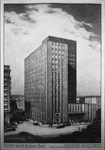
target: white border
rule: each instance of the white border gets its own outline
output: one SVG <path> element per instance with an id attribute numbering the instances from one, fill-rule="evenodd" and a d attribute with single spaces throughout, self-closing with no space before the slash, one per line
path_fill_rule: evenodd
<path id="1" fill-rule="evenodd" d="M 0 119 L 1 117 L 1 136 L 0 134 L 1 138 L 0 137 L 1 141 L 1 147 L 3 142 L 4 142 L 3 134 L 4 134 L 3 130 L 4 128 L 3 124 L 4 116 L 4 106 L 3 108 L 4 104 L 4 100 L 3 102 L 4 98 L 4 95 L 3 97 L 4 89 L 3 90 L 4 85 L 4 81 L 3 83 L 4 79 L 4 76 L 3 78 L 4 72 L 3 74 L 4 66 L 3 68 L 4 64 L 4 60 L 3 57 L 4 59 L 3 50 L 3 39 L 2 41 L 3 38 L 4 30 L 3 26 L 4 22 L 2 15 L 3 15 L 3 4 L 1 4 L 1 56 L 0 60 L 2 61 L 0 63 L 1 67 L 0 65 L 1 71 L 1 90 L 0 88 L 1 92 L 1 99 L 0 97 L 1 101 L 0 100 L 1 104 L 0 107 L 1 105 L 1 111 L 0 115 L 1 113 Z"/>
<path id="2" fill-rule="evenodd" d="M 101 57 L 102 61 L 101 64 L 102 62 L 101 67 L 101 102 L 102 100 L 101 107 L 101 122 L 102 120 L 101 125 L 101 136 L 103 140 L 102 146 L 105 150 L 105 129 L 104 124 L 105 126 L 105 13 L 104 15 L 105 11 L 105 1 L 102 6 L 102 12 L 101 10 L 102 15 L 101 22 L 101 32 L 102 36 L 101 37 L 102 41 L 101 39 L 102 44 L 101 42 L 102 48 Z"/>
<path id="3" fill-rule="evenodd" d="M 2 39 L 4 38 L 4 28 L 3 24 L 4 24 L 3 20 L 3 16 L 4 12 L 3 13 L 4 7 L 3 9 L 4 4 L 10 4 L 22 3 L 24 4 L 31 3 L 29 4 L 34 3 L 75 3 L 82 4 L 80 3 L 87 4 L 101 4 L 102 8 L 101 14 L 102 12 L 101 19 L 101 23 L 102 27 L 101 30 L 102 36 L 101 34 L 102 50 L 101 57 L 102 61 L 101 70 L 101 101 L 102 99 L 101 108 L 102 119 L 101 128 L 102 140 L 101 147 L 93 148 L 92 148 L 92 144 L 85 143 L 88 147 L 90 144 L 90 148 L 85 148 L 85 149 L 80 147 L 75 149 L 86 150 L 91 148 L 91 149 L 98 150 L 103 150 L 105 149 L 104 140 L 104 132 L 103 132 L 105 127 L 104 126 L 105 122 L 104 118 L 105 109 L 104 111 L 105 103 L 104 101 L 105 97 L 104 79 L 105 73 L 104 74 L 105 64 L 104 60 L 105 56 L 105 52 L 104 54 L 105 44 L 104 42 L 105 38 L 104 39 L 105 31 L 105 19 L 104 21 L 105 15 L 104 16 L 105 6 L 105 1 L 103 0 L 70 0 L 1 0 L 1 38 L 1 54 L 0 61 L 1 67 L 0 65 L 1 70 L 1 74 L 0 78 L 1 82 L 0 96 L 1 102 L 0 100 L 1 112 L 1 117 L 0 115 L 1 121 L 1 149 L 12 149 L 14 150 L 19 148 L 13 147 L 3 148 L 3 144 L 4 140 L 3 136 L 4 132 L 3 130 L 4 126 L 3 123 L 4 117 L 3 113 L 4 115 L 3 98 L 4 100 L 3 91 L 4 91 L 3 88 L 4 87 L 3 84 L 4 79 L 3 78 L 4 72 L 3 74 L 4 66 L 4 52 L 3 50 L 4 46 L 3 42 L 4 43 Z M 59 149 L 66 149 L 75 150 L 73 149 L 75 148 L 65 147 L 67 148 L 64 147 L 60 148 L 51 148 L 52 150 Z M 48 147 L 54 144 L 44 144 L 46 145 L 46 149 L 50 149 L 50 147 Z M 37 147 L 38 145 L 35 144 L 36 145 L 36 148 L 31 148 L 32 150 L 37 149 L 41 149 Z M 21 149 L 30 149 L 29 147 L 25 147 Z M 71 143 L 67 145 L 69 146 L 73 144 Z M 80 144 L 78 142 L 77 146 L 82 144 Z M 59 145 L 57 144 L 53 143 L 55 144 L 53 145 Z M 74 142 L 73 145 L 76 145 Z M 33 145 L 34 144 L 29 144 L 29 145 Z M 18 149 L 20 150 L 20 148 Z"/>

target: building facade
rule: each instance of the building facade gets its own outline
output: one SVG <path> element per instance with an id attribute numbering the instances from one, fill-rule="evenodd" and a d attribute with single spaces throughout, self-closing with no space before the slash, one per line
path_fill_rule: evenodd
<path id="1" fill-rule="evenodd" d="M 80 96 L 76 98 L 77 103 L 80 104 L 84 105 L 84 113 L 85 113 L 84 117 L 84 121 L 90 122 L 94 122 L 93 121 L 96 116 L 96 112 L 99 111 L 97 110 L 101 108 L 101 96 Z"/>
<path id="2" fill-rule="evenodd" d="M 26 116 L 34 118 L 34 119 L 42 122 L 43 123 L 57 123 L 68 122 L 68 104 L 71 103 L 76 103 L 76 41 L 68 40 L 66 39 L 49 36 L 43 41 L 41 46 L 28 56 L 25 60 L 25 104 Z"/>
<path id="3" fill-rule="evenodd" d="M 8 65 L 4 65 L 4 121 L 8 123 L 10 123 L 10 102 L 11 88 L 11 80 L 10 73 L 11 69 L 10 71 L 10 66 Z"/>
<path id="4" fill-rule="evenodd" d="M 93 103 L 74 103 L 76 104 L 72 103 L 74 104 L 68 104 L 68 116 L 69 122 L 75 123 L 86 122 L 93 122 L 96 116 L 96 113 L 98 109 L 97 105 Z"/>
<path id="5" fill-rule="evenodd" d="M 84 121 L 85 110 L 84 109 L 84 104 L 72 103 L 73 104 L 69 103 L 68 106 L 68 118 L 70 123 L 80 123 Z"/>

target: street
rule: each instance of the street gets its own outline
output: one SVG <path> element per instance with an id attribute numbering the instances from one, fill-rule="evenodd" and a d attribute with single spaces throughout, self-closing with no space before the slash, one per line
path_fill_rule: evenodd
<path id="1" fill-rule="evenodd" d="M 28 121 L 24 121 L 23 124 L 18 124 L 17 129 L 16 127 L 16 131 L 14 131 L 6 132 L 5 135 L 10 135 L 17 134 L 23 132 L 27 132 L 34 135 L 43 136 L 52 136 L 50 137 L 55 136 L 57 136 L 67 134 L 73 133 L 75 131 L 79 131 L 83 129 L 81 128 L 86 128 L 87 126 L 87 124 L 79 124 L 73 125 L 58 129 L 55 128 L 45 127 L 32 125 L 34 124 Z"/>

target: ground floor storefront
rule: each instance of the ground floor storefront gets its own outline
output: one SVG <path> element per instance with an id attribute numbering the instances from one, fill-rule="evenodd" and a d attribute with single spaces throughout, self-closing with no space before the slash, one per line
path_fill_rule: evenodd
<path id="1" fill-rule="evenodd" d="M 71 113 L 69 114 L 68 115 L 68 122 L 71 123 L 79 123 L 84 122 L 84 117 L 85 113 L 79 113 L 81 114 L 77 113 L 78 114 L 74 113 L 76 114 Z"/>

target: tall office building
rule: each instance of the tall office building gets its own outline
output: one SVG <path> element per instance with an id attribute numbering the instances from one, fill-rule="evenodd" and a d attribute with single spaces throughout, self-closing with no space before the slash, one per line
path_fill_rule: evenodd
<path id="1" fill-rule="evenodd" d="M 10 123 L 10 101 L 11 87 L 11 80 L 10 73 L 11 69 L 10 71 L 10 66 L 8 65 L 4 65 L 4 120 L 5 122 Z"/>
<path id="2" fill-rule="evenodd" d="M 68 103 L 76 103 L 76 41 L 74 41 L 66 39 L 56 37 L 48 36 L 42 43 L 42 45 L 28 56 L 25 60 L 25 91 L 26 111 L 26 115 L 44 123 L 59 123 L 68 122 Z"/>

